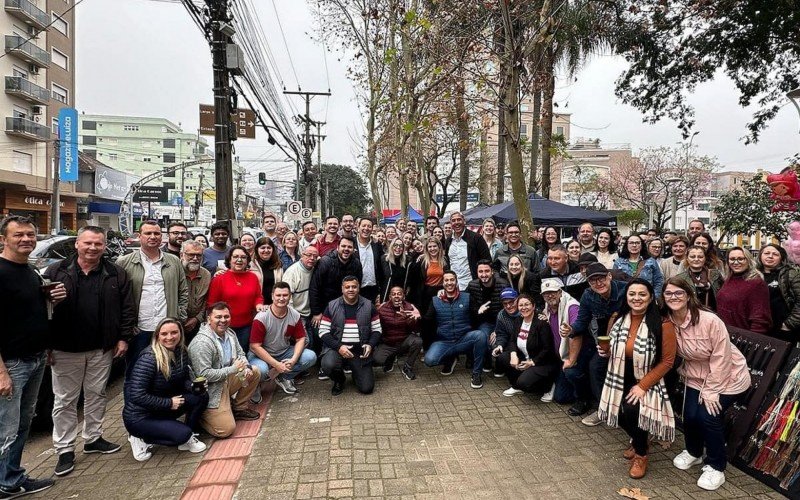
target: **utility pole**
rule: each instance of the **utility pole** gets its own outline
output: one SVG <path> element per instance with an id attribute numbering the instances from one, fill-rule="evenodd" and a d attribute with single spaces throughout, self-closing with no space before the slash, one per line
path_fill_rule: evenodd
<path id="1" fill-rule="evenodd" d="M 323 216 L 328 213 L 323 211 L 324 206 L 321 200 L 323 193 L 323 176 L 321 160 L 321 143 L 327 136 L 321 134 L 321 126 L 326 124 L 326 122 L 315 122 L 317 129 L 317 133 L 313 135 L 317 146 L 317 161 L 316 176 L 318 184 L 316 200 L 317 198 L 317 206 L 319 211 L 323 212 Z M 327 191 L 325 191 L 325 201 L 327 205 Z M 328 184 L 326 180 L 324 184 Z"/>
<path id="2" fill-rule="evenodd" d="M 194 217 L 194 225 L 197 226 L 199 225 L 199 209 L 201 205 L 203 196 L 203 189 L 204 171 L 202 163 L 200 166 L 199 180 L 196 192 L 195 202 Z"/>
<path id="3" fill-rule="evenodd" d="M 53 185 L 52 189 L 53 193 L 51 204 L 51 216 L 50 233 L 54 235 L 59 233 L 60 227 L 60 140 L 56 139 L 54 142 L 54 156 L 52 168 L 53 168 Z"/>
<path id="4" fill-rule="evenodd" d="M 236 216 L 233 193 L 233 184 L 231 136 L 231 94 L 230 79 L 227 63 L 227 48 L 233 43 L 231 37 L 232 32 L 230 15 L 228 11 L 228 0 L 206 0 L 209 10 L 209 27 L 211 34 L 211 47 L 213 64 L 215 119 L 215 180 L 217 221 L 228 220 L 232 225 L 231 229 L 235 231 L 233 227 Z"/>
<path id="5" fill-rule="evenodd" d="M 304 206 L 321 209 L 321 207 L 312 207 L 312 201 L 315 202 L 317 198 L 315 191 L 317 190 L 316 186 L 312 184 L 311 174 L 312 166 L 312 153 L 314 145 L 311 139 L 311 130 L 312 121 L 310 117 L 310 101 L 313 96 L 331 96 L 330 91 L 326 92 L 283 91 L 287 95 L 304 95 L 306 108 L 305 116 L 300 118 L 304 121 L 305 129 L 302 141 L 304 148 L 304 156 L 303 154 L 304 166 L 303 179 L 305 186 L 305 195 Z"/>

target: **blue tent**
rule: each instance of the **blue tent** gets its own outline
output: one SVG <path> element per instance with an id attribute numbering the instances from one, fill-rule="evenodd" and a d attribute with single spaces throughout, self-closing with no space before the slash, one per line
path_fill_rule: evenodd
<path id="1" fill-rule="evenodd" d="M 412 207 L 408 205 L 408 219 L 417 223 L 424 223 L 424 216 L 419 213 Z M 401 218 L 401 213 L 403 212 L 399 212 L 393 216 L 385 217 L 383 219 L 384 224 L 392 224 L 396 223 L 399 218 Z"/>
<path id="2" fill-rule="evenodd" d="M 616 227 L 616 217 L 606 212 L 589 210 L 579 207 L 564 204 L 547 199 L 535 194 L 530 194 L 528 200 L 533 217 L 534 226 L 578 226 L 585 222 L 590 222 L 596 226 L 607 227 Z M 474 225 L 481 224 L 485 218 L 492 217 L 497 223 L 506 223 L 517 219 L 516 209 L 513 202 L 509 201 L 474 212 L 467 217 L 467 224 Z"/>

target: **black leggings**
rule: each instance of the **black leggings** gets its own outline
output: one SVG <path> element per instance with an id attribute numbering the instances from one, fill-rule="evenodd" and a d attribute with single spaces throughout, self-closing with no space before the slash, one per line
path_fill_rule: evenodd
<path id="1" fill-rule="evenodd" d="M 168 446 L 176 446 L 186 443 L 192 435 L 194 430 L 198 428 L 199 419 L 208 406 L 208 393 L 199 396 L 189 393 L 182 394 L 186 403 L 179 409 L 153 413 L 148 417 L 134 422 L 124 421 L 124 426 L 130 434 L 143 440 L 147 443 Z M 185 423 L 176 419 L 186 413 Z"/>
<path id="2" fill-rule="evenodd" d="M 632 359 L 627 358 L 625 362 L 625 379 L 623 397 L 618 418 L 619 426 L 622 427 L 631 438 L 635 453 L 640 456 L 646 456 L 648 451 L 649 432 L 641 429 L 639 426 L 639 404 L 633 405 L 627 403 L 626 398 L 631 388 L 637 384 L 634 374 Z"/>
<path id="3" fill-rule="evenodd" d="M 497 359 L 497 364 L 498 370 L 505 373 L 511 386 L 516 389 L 521 390 L 527 393 L 545 393 L 549 391 L 558 374 L 558 365 L 539 365 L 528 368 L 523 371 L 510 367 L 510 360 L 511 352 L 503 352 Z"/>

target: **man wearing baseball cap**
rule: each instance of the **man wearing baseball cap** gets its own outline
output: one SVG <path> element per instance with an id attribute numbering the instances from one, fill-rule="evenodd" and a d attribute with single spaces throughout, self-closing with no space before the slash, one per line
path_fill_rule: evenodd
<path id="1" fill-rule="evenodd" d="M 619 310 L 625 299 L 625 282 L 612 279 L 611 271 L 600 263 L 592 263 L 587 267 L 586 276 L 590 287 L 581 298 L 577 318 L 570 324 L 560 325 L 560 334 L 569 338 L 583 337 L 582 349 L 577 362 L 578 369 L 565 374 L 576 389 L 578 399 L 568 411 L 571 416 L 579 416 L 597 407 L 608 367 L 608 359 L 597 355 L 597 337 L 607 333 L 611 315 Z M 595 411 L 591 411 L 582 421 L 585 425 L 594 426 L 600 423 Z"/>
<path id="2" fill-rule="evenodd" d="M 579 302 L 562 289 L 560 280 L 549 278 L 542 281 L 542 294 L 545 304 L 540 318 L 549 323 L 554 342 L 554 347 L 560 358 L 562 365 L 556 381 L 548 392 L 540 399 L 544 402 L 554 401 L 560 404 L 571 403 L 576 400 L 576 391 L 567 375 L 568 371 L 577 371 L 577 361 L 582 345 L 582 337 L 577 337 L 570 339 L 562 336 L 559 329 L 562 324 L 568 325 L 574 322 L 578 314 Z"/>
<path id="3" fill-rule="evenodd" d="M 494 332 L 489 339 L 489 346 L 493 359 L 501 355 L 511 336 L 516 335 L 521 324 L 521 317 L 518 311 L 517 304 L 518 295 L 517 291 L 510 287 L 502 289 L 500 296 L 502 308 L 497 317 Z M 496 378 L 501 378 L 505 375 L 502 370 L 496 364 L 493 376 Z"/>

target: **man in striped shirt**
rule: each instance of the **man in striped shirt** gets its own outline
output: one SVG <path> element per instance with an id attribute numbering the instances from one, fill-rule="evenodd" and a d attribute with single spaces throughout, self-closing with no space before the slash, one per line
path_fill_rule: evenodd
<path id="1" fill-rule="evenodd" d="M 352 371 L 352 377 L 358 391 L 364 394 L 370 394 L 374 388 L 374 374 L 372 368 L 372 355 L 381 337 L 381 326 L 379 316 L 375 307 L 372 303 L 359 295 L 360 281 L 356 276 L 348 275 L 342 281 L 342 296 L 329 302 L 322 316 L 319 329 L 319 335 L 324 345 L 322 354 L 321 369 L 333 380 L 332 394 L 336 396 L 342 393 L 345 381 L 344 369 L 345 365 Z"/>

